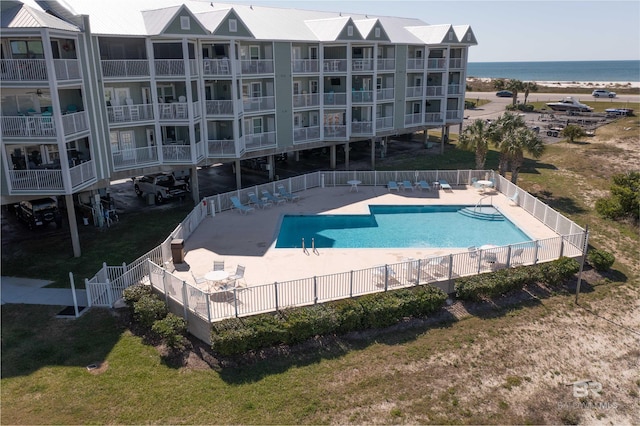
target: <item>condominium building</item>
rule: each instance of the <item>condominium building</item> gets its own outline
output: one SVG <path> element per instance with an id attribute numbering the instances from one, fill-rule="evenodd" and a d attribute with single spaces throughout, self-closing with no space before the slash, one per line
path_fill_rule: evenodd
<path id="1" fill-rule="evenodd" d="M 62 1 L 2 0 L 1 7 L 0 59 L 2 163 L 2 204 L 46 196 L 64 196 L 70 206 L 79 195 L 88 200 L 108 187 L 111 180 L 162 171 L 190 169 L 197 189 L 196 166 L 265 157 L 272 166 L 276 155 L 326 146 L 331 152 L 329 167 L 335 167 L 336 146 L 344 145 L 347 156 L 349 143 L 362 140 L 379 141 L 387 137 L 439 127 L 445 136 L 449 126 L 462 123 L 468 48 L 478 43 L 469 25 L 429 25 L 417 19 L 276 8 L 189 0 L 66 0 Z M 435 7 L 427 3 L 416 3 L 416 7 Z"/>

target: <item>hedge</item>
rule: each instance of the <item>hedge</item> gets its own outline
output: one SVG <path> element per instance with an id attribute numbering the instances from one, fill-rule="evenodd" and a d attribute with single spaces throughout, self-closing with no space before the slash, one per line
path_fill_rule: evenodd
<path id="1" fill-rule="evenodd" d="M 594 249 L 590 249 L 587 254 L 587 260 L 589 264 L 599 272 L 604 272 L 609 270 L 614 263 L 615 259 L 614 255 L 606 251 L 602 250 Z"/>

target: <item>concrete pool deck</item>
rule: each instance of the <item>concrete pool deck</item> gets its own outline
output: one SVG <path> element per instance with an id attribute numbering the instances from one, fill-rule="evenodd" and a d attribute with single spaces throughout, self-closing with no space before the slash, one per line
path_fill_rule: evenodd
<path id="1" fill-rule="evenodd" d="M 359 192 L 350 191 L 350 186 L 315 188 L 299 193 L 300 199 L 294 202 L 288 202 L 243 214 L 235 210 L 218 213 L 213 217 L 206 217 L 185 242 L 185 252 L 184 263 L 176 265 L 175 275 L 194 285 L 192 274 L 199 278 L 212 270 L 213 260 L 225 260 L 225 270 L 233 272 L 238 264 L 246 266 L 245 279 L 248 286 L 299 279 L 373 267 L 377 265 L 398 263 L 407 258 L 420 259 L 464 251 L 468 248 L 416 249 L 318 249 L 315 254 L 307 241 L 307 254 L 301 249 L 274 249 L 281 217 L 286 214 L 369 214 L 368 204 L 405 205 L 474 205 L 484 196 L 483 205 L 494 205 L 510 220 L 533 239 L 542 239 L 556 237 L 556 233 L 497 191 L 488 190 L 483 194 L 473 187 L 465 186 L 455 187 L 451 190 L 410 190 L 389 192 L 386 187 L 359 186 Z"/>

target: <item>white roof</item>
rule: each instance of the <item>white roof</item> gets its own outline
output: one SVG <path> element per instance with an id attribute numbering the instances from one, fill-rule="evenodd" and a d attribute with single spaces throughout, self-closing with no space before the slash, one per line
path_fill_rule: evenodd
<path id="1" fill-rule="evenodd" d="M 80 31 L 77 27 L 73 25 L 44 12 L 38 5 L 34 3 L 28 4 L 15 1 L 3 1 L 1 5 L 0 22 L 0 28 L 46 28 L 73 31 Z"/>
<path id="2" fill-rule="evenodd" d="M 260 40 L 289 40 L 332 41 L 341 33 L 350 18 L 363 38 L 367 38 L 377 21 L 381 25 L 391 42 L 406 44 L 437 44 L 449 41 L 443 39 L 451 25 L 429 25 L 419 19 L 411 18 L 380 16 L 317 11 L 292 8 L 279 8 L 254 5 L 233 4 L 207 0 L 60 0 L 56 1 L 22 0 L 32 5 L 41 4 L 54 10 L 59 16 L 80 15 L 88 15 L 92 33 L 106 35 L 139 36 L 160 34 L 174 18 L 176 12 L 184 5 L 208 32 L 213 33 L 232 9 L 254 37 Z"/>

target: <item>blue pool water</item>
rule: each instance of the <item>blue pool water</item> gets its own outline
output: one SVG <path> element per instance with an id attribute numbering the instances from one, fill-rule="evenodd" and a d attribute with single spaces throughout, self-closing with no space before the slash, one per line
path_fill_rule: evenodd
<path id="1" fill-rule="evenodd" d="M 316 248 L 462 248 L 487 244 L 493 244 L 499 246 L 532 240 L 527 235 L 508 220 L 485 220 L 466 216 L 458 212 L 463 208 L 472 206 L 380 206 L 373 205 L 369 207 L 371 214 L 367 215 L 284 215 L 275 248 L 300 248 L 304 237 L 306 247 L 310 248 L 313 237 Z"/>

